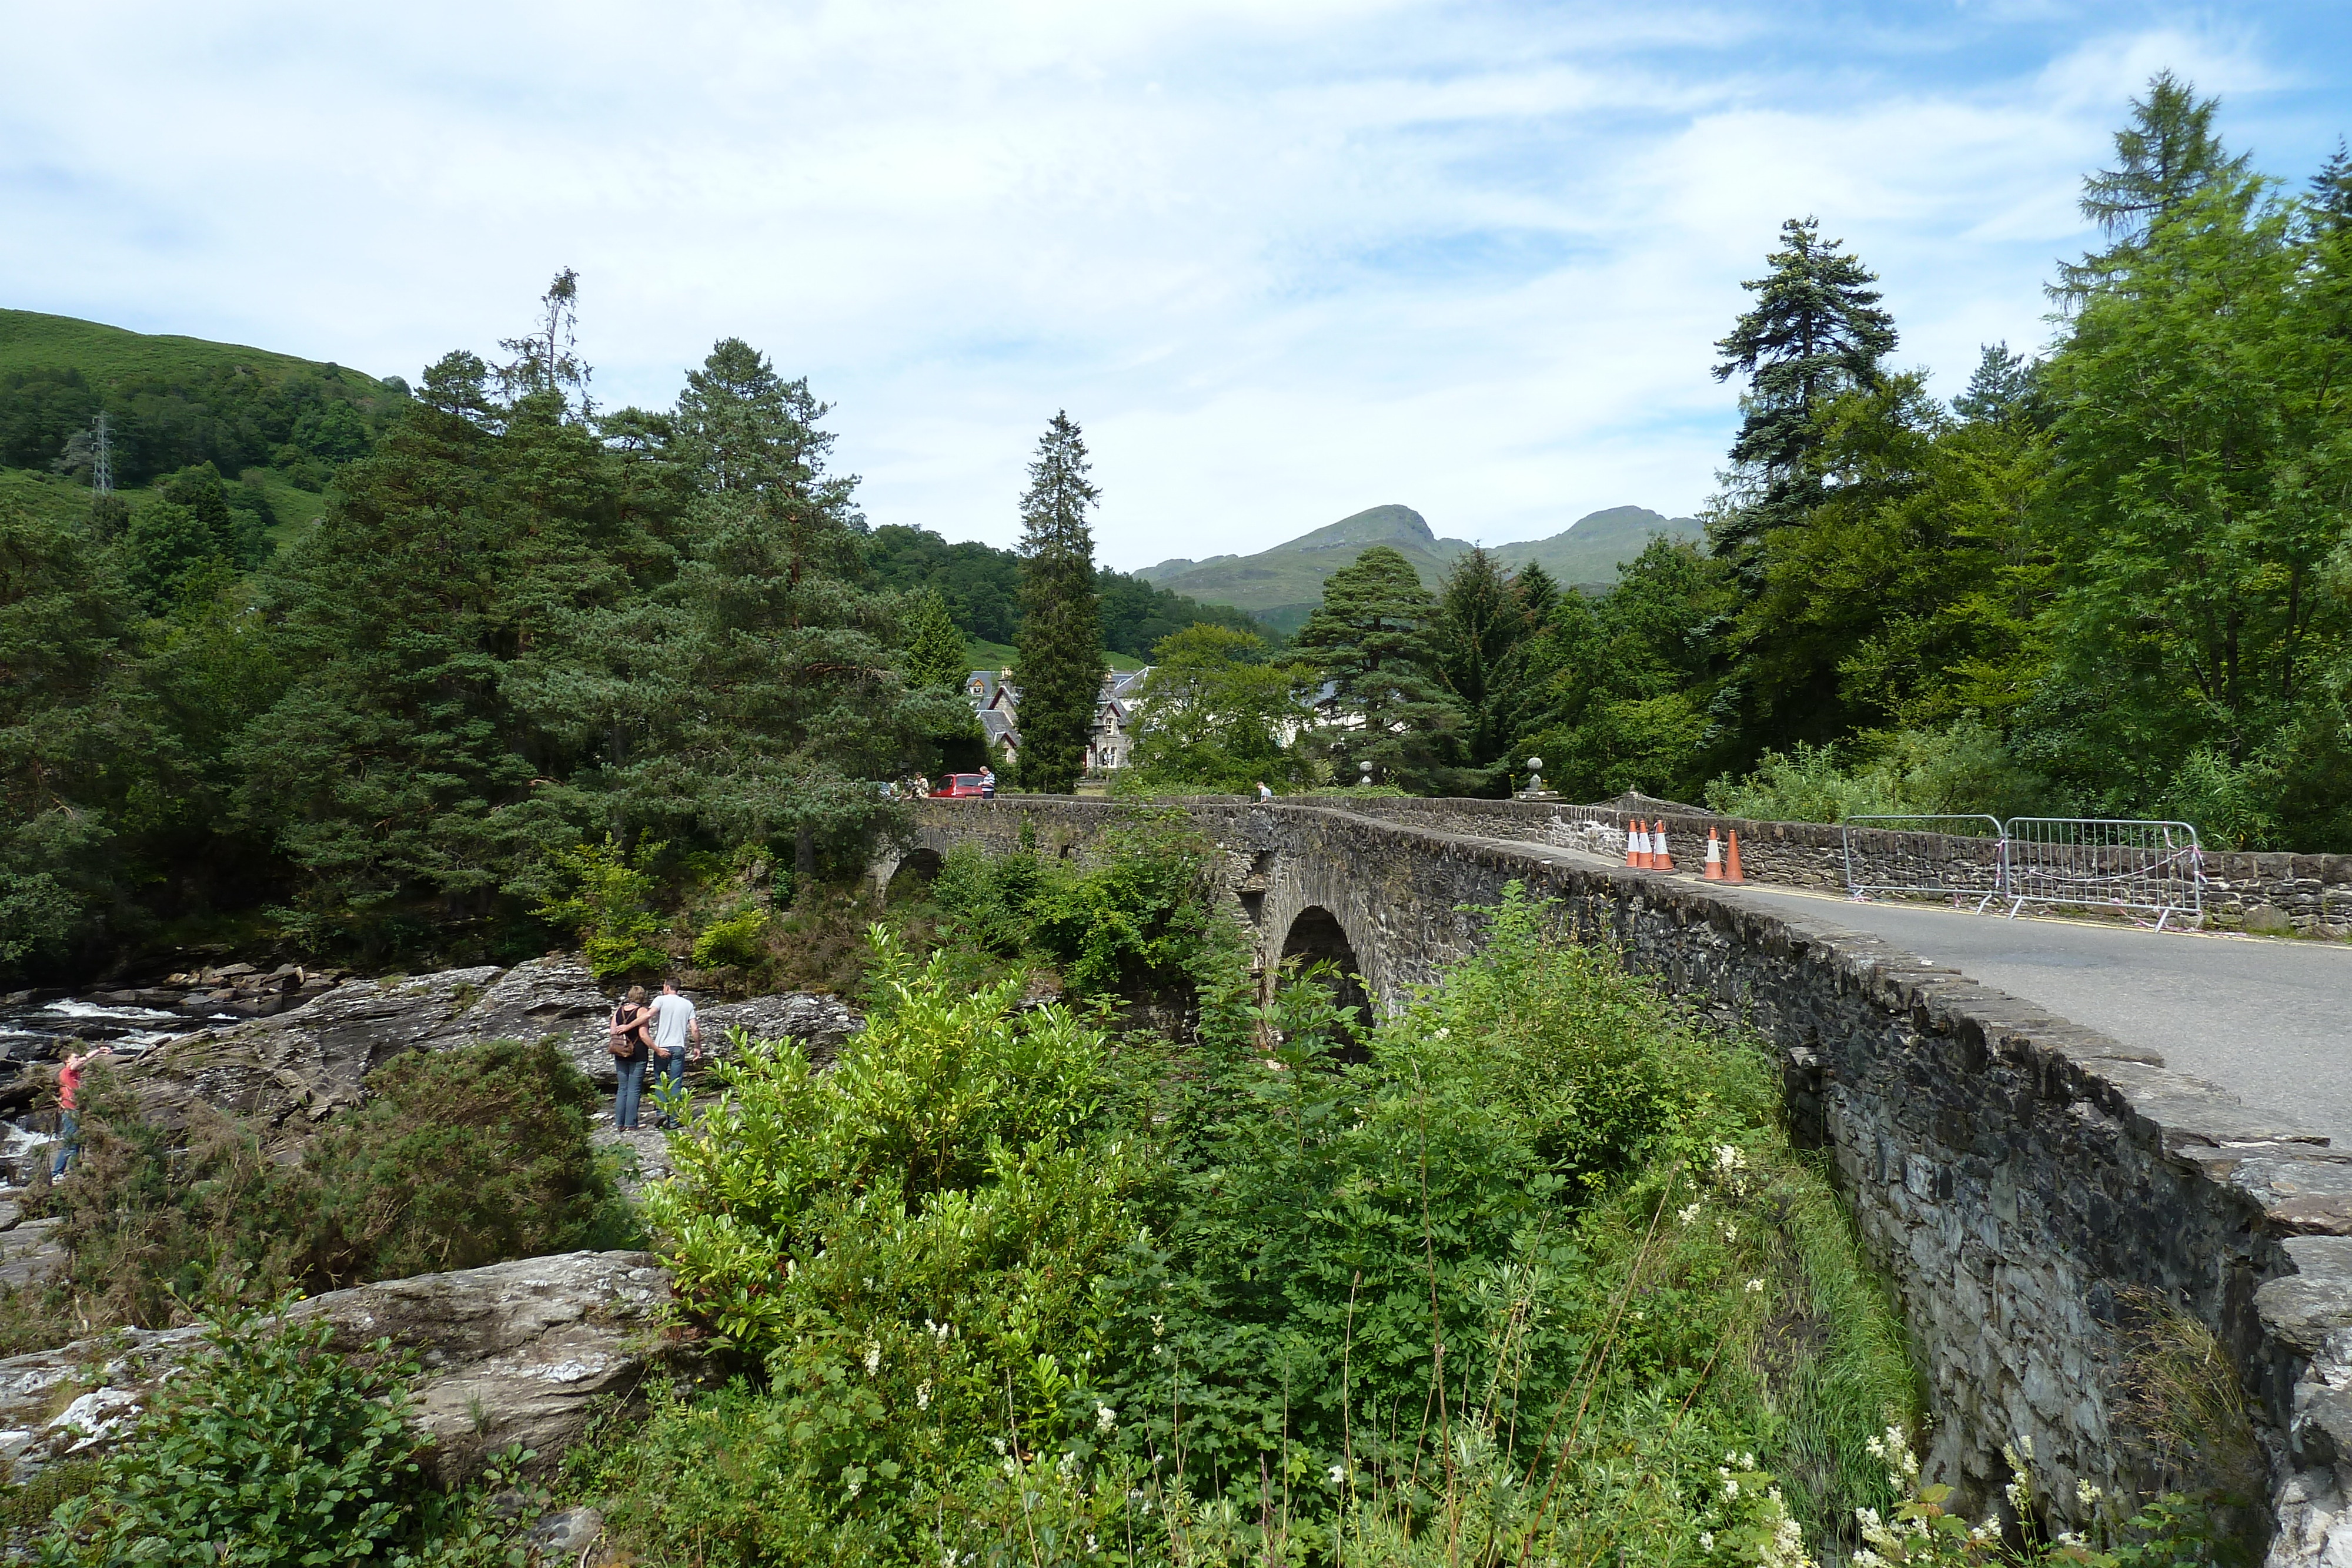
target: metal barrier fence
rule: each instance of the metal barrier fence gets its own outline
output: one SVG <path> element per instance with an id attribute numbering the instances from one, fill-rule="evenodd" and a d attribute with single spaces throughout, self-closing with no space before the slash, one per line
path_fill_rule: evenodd
<path id="1" fill-rule="evenodd" d="M 2011 919 L 2028 903 L 2144 912 L 2155 915 L 2159 931 L 2177 915 L 2190 924 L 2202 924 L 2202 852 L 2194 826 L 2180 821 L 2014 818 L 2003 824 L 2009 856 L 2008 896 Z"/>
<path id="2" fill-rule="evenodd" d="M 1979 913 L 1997 900 L 2007 903 L 2011 919 L 2027 904 L 2107 909 L 2152 915 L 2160 931 L 2177 915 L 2187 924 L 2202 925 L 2202 850 L 2193 825 L 2179 821 L 1970 816 L 1872 816 L 1849 819 L 1843 826 L 1846 883 L 1850 896 L 1864 900 L 1874 894 L 1950 896 L 1956 907 L 1974 896 Z M 1981 849 L 1958 850 L 1955 839 L 1980 845 Z"/>
<path id="3" fill-rule="evenodd" d="M 2007 887 L 2007 838 L 2000 820 L 1984 814 L 1929 814 L 1926 815 L 1869 815 L 1848 818 L 1841 825 L 1846 883 L 1851 897 L 1863 900 L 1873 894 L 1948 895 L 1956 908 L 1973 897 L 1979 914 L 2004 894 Z M 1958 854 L 1949 845 L 1923 843 L 1923 835 L 1972 840 L 1984 844 L 1981 852 Z"/>

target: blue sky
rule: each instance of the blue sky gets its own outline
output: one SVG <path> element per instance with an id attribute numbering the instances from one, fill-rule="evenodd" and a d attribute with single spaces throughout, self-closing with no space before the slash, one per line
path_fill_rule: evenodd
<path id="1" fill-rule="evenodd" d="M 558 267 L 583 274 L 582 345 L 604 402 L 666 403 L 715 337 L 742 335 L 824 396 L 870 518 L 1010 543 L 1029 449 L 1057 407 L 1086 426 L 1104 493 L 1099 549 L 1112 565 L 1256 549 L 1370 505 L 1405 502 L 1447 534 L 1495 543 L 1551 534 L 1591 509 L 1629 503 L 1689 513 L 1708 496 L 1736 411 L 1707 367 L 1783 217 L 1814 213 L 1880 274 L 1911 364 L 1956 391 L 1983 341 L 2042 342 L 2051 262 L 2084 246 L 2074 197 L 2149 74 L 2168 66 L 2223 98 L 2226 137 L 2298 183 L 2352 126 L 2352 5 L 1986 3 L 1466 5 L 1398 0 L 1202 0 L 1202 4 L 671 5 L 183 5 L 0 2 L 13 68 L 0 83 L 0 304 L 257 344 L 409 377 L 439 353 L 513 335 Z"/>

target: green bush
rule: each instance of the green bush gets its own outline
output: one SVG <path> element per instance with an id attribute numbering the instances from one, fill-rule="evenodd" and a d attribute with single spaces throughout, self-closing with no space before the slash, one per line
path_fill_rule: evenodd
<path id="1" fill-rule="evenodd" d="M 1718 812 L 1757 820 L 1836 822 L 1861 815 L 1980 814 L 2000 817 L 2049 813 L 2063 809 L 2047 781 L 2015 758 L 1994 730 L 1976 719 L 1961 719 L 1941 731 L 1899 731 L 1845 745 L 1817 747 L 1800 741 L 1787 754 L 1769 750 L 1745 779 L 1719 779 L 1706 786 L 1706 803 Z"/>
<path id="2" fill-rule="evenodd" d="M 696 966 L 705 968 L 750 967 L 761 962 L 767 956 L 763 939 L 771 917 L 768 910 L 761 906 L 745 907 L 709 925 L 696 937 L 691 953 Z"/>
<path id="3" fill-rule="evenodd" d="M 870 1027 L 821 1075 L 789 1044 L 730 1065 L 726 1094 L 697 1134 L 674 1140 L 678 1176 L 648 1197 L 691 1318 L 760 1358 L 766 1381 L 658 1406 L 636 1448 L 585 1462 L 623 1537 L 657 1561 L 937 1563 L 951 1552 L 1083 1563 L 1116 1547 L 1137 1563 L 1496 1561 L 1433 1544 L 1475 1524 L 1504 1559 L 1667 1561 L 1696 1554 L 1701 1532 L 1778 1542 L 1789 1518 L 1826 1535 L 1843 1509 L 1895 1500 L 1865 1443 L 1916 1401 L 1898 1329 L 1816 1166 L 1787 1145 L 1762 1056 L 1680 1027 L 1655 989 L 1563 941 L 1515 890 L 1483 955 L 1368 1040 L 1369 1062 L 1340 1063 L 1341 1018 L 1319 985 L 1290 984 L 1265 1009 L 1204 996 L 1200 1040 L 1181 1051 L 1087 1030 L 1055 1009 L 1013 1013 L 1014 981 L 972 990 L 952 952 L 917 967 L 881 940 Z M 973 860 L 941 873 L 961 908 L 999 904 L 996 864 Z M 1512 1491 L 1538 1451 L 1561 1468 L 1546 1500 Z M 1705 1494 L 1727 1454 L 1743 1456 L 1744 1501 Z M 1045 863 L 1033 909 L 1089 873 Z"/>
<path id="4" fill-rule="evenodd" d="M 641 1529 L 710 1562 L 816 1561 L 914 1542 L 929 1530 L 925 1509 L 997 1466 L 989 1437 L 1014 1431 L 1027 1447 L 1055 1446 L 1087 1419 L 1077 1391 L 1096 1356 L 1095 1278 L 1123 1237 L 1132 1155 L 1099 1133 L 1109 1089 L 1104 1038 L 1056 1007 L 1016 1013 L 1017 980 L 971 992 L 939 956 L 923 969 L 877 932 L 875 1005 L 866 1028 L 822 1074 L 788 1041 L 719 1067 L 726 1091 L 693 1133 L 672 1138 L 674 1177 L 647 1193 L 647 1217 L 666 1239 L 680 1301 L 715 1334 L 763 1360 L 768 1393 L 707 1408 L 674 1408 L 650 1438 L 657 1454 L 724 1438 L 732 1456 L 729 1475 L 683 1477 L 688 1490 L 728 1494 L 681 1514 L 672 1476 L 645 1489 L 633 1514 Z"/>
<path id="5" fill-rule="evenodd" d="M 358 1360 L 328 1350 L 333 1325 L 322 1317 L 299 1322 L 247 1310 L 232 1312 L 207 1328 L 205 1353 L 184 1375 L 164 1383 L 124 1446 L 102 1462 L 93 1490 L 59 1505 L 39 1551 L 41 1563 L 61 1568 L 135 1563 L 275 1568 L 282 1564 L 398 1561 L 439 1532 L 450 1508 L 430 1485 L 406 1420 L 411 1363 L 390 1356 L 386 1341 Z"/>
<path id="6" fill-rule="evenodd" d="M 635 1239 L 634 1218 L 587 1135 L 597 1092 L 552 1043 L 495 1042 L 447 1052 L 414 1052 L 386 1063 L 371 1076 L 369 1100 L 333 1117 L 290 1164 L 270 1156 L 255 1130 L 199 1104 L 178 1131 L 151 1124 L 115 1079 L 95 1071 L 85 1083 L 81 1157 L 73 1178 L 52 1190 L 68 1262 L 46 1302 L 50 1320 L 84 1333 L 107 1325 L 163 1326 L 184 1320 L 184 1301 L 236 1295 L 252 1300 L 576 1249 L 627 1246 Z"/>
<path id="7" fill-rule="evenodd" d="M 582 941 L 588 968 L 599 978 L 662 967 L 668 955 L 652 940 L 664 925 L 653 906 L 657 885 L 650 869 L 667 845 L 645 842 L 626 853 L 609 833 L 603 844 L 583 844 L 551 855 L 555 871 L 571 891 L 544 899 L 535 911 L 541 919 L 575 931 Z"/>

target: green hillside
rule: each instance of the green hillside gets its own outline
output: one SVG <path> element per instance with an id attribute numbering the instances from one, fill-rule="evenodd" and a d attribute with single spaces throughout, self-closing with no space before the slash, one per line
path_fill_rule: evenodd
<path id="1" fill-rule="evenodd" d="M 107 415 L 116 487 L 133 502 L 154 479 L 209 462 L 230 482 L 243 478 L 283 529 L 319 513 L 321 491 L 340 465 L 368 453 L 384 424 L 408 398 L 406 383 L 269 350 L 175 335 L 151 335 L 66 317 L 0 308 L 0 469 L 46 478 L 60 471 L 86 494 L 90 474 L 88 448 L 99 413 Z"/>
<path id="2" fill-rule="evenodd" d="M 1258 615 L 1285 632 L 1294 631 L 1320 596 L 1324 580 L 1376 544 L 1396 549 L 1412 562 L 1424 583 L 1434 588 L 1457 559 L 1473 548 L 1467 540 L 1438 538 L 1420 513 L 1402 505 L 1386 505 L 1363 511 L 1254 555 L 1166 560 L 1134 574 L 1161 588 L 1199 600 L 1232 604 Z M 1654 534 L 1699 541 L 1704 531 L 1695 519 L 1669 518 L 1638 507 L 1622 507 L 1589 515 L 1555 537 L 1490 547 L 1508 569 L 1534 561 L 1564 584 L 1607 584 L 1615 581 L 1619 564 L 1635 557 Z"/>
<path id="3" fill-rule="evenodd" d="M 323 373 L 349 387 L 355 397 L 373 398 L 385 390 L 380 382 L 357 371 L 260 349 L 170 334 L 146 334 L 73 318 L 0 308 L 0 378 L 13 371 L 76 369 L 94 383 L 191 381 L 217 371 L 244 371 L 268 378 Z"/>

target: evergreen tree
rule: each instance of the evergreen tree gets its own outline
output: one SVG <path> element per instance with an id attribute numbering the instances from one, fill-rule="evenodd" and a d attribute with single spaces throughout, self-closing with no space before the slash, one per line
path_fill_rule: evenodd
<path id="1" fill-rule="evenodd" d="M 1439 589 L 1432 631 L 1433 665 L 1464 721 L 1454 736 L 1454 755 L 1463 770 L 1454 786 L 1462 792 L 1483 792 L 1498 782 L 1497 773 L 1507 772 L 1507 749 L 1524 723 L 1524 643 L 1534 629 L 1521 591 L 1504 576 L 1492 553 L 1475 547 L 1456 561 Z"/>
<path id="2" fill-rule="evenodd" d="M 1549 622 L 1527 647 L 1530 709 L 1510 757 L 1544 757 L 1546 776 L 1574 799 L 1598 800 L 1633 789 L 1668 799 L 1694 800 L 1704 781 L 1711 695 L 1703 631 L 1722 620 L 1727 569 L 1694 547 L 1660 537 L 1624 568 L 1617 585 L 1595 604 L 1572 592 L 1558 599 Z"/>
<path id="3" fill-rule="evenodd" d="M 1313 746 L 1331 764 L 1335 782 L 1352 785 L 1361 775 L 1361 763 L 1371 762 L 1373 781 L 1428 793 L 1444 777 L 1443 751 L 1461 727 L 1461 717 L 1431 670 L 1434 662 L 1430 629 L 1436 604 L 1404 556 L 1391 547 L 1374 546 L 1325 580 L 1322 601 L 1292 643 L 1331 685 L 1337 721 L 1318 730 Z"/>
<path id="4" fill-rule="evenodd" d="M 1953 413 L 1970 423 L 2003 420 L 2024 411 L 2035 390 L 2039 361 L 2029 362 L 2022 355 L 2011 354 L 2005 342 L 1981 346 L 1979 361 L 1963 392 L 1952 400 Z"/>
<path id="5" fill-rule="evenodd" d="M 661 459 L 685 478 L 692 497 L 678 522 L 676 573 L 641 596 L 578 612 L 519 686 L 540 723 L 571 725 L 572 743 L 588 749 L 578 784 L 600 796 L 610 829 L 625 840 L 633 835 L 733 845 L 791 838 L 797 869 L 813 873 L 820 847 L 845 843 L 867 828 L 877 807 L 873 783 L 922 763 L 930 737 L 970 727 L 969 709 L 946 683 L 928 688 L 901 677 L 892 600 L 864 584 L 863 524 L 855 504 L 855 479 L 827 471 L 832 435 L 819 426 L 826 410 L 802 380 L 786 381 L 748 343 L 725 339 L 688 377 Z"/>
<path id="6" fill-rule="evenodd" d="M 629 583 L 610 559 L 625 523 L 614 506 L 615 459 L 546 392 L 509 405 L 491 396 L 489 371 L 477 356 L 458 352 L 427 371 L 418 402 L 369 458 L 344 472 L 338 504 L 296 547 L 263 594 L 284 657 L 302 676 L 246 731 L 238 748 L 243 810 L 302 871 L 298 933 L 317 946 L 394 944 L 421 935 L 425 922 L 461 923 L 490 915 L 503 883 L 585 831 L 586 805 L 564 786 L 568 752 L 517 707 L 509 682 L 520 657 L 560 639 L 579 609 L 621 597 Z"/>
<path id="7" fill-rule="evenodd" d="M 1555 580 L 1537 563 L 1528 562 L 1512 577 L 1512 586 L 1530 632 L 1538 632 L 1549 622 L 1561 591 Z"/>
<path id="8" fill-rule="evenodd" d="M 924 589 L 910 596 L 906 619 L 906 665 L 908 683 L 915 687 L 961 689 L 971 668 L 966 639 L 954 622 L 944 596 L 935 590 Z"/>
<path id="9" fill-rule="evenodd" d="M 1712 373 L 1718 382 L 1741 373 L 1749 379 L 1741 401 L 1744 421 L 1732 446 L 1728 492 L 1708 526 L 1713 549 L 1736 566 L 1750 590 L 1760 583 L 1758 541 L 1772 528 L 1795 525 L 1822 497 L 1821 480 L 1807 462 L 1821 442 L 1817 423 L 1822 411 L 1845 391 L 1875 385 L 1883 361 L 1898 340 L 1891 316 L 1880 308 L 1875 277 L 1835 241 L 1822 241 L 1817 218 L 1788 219 L 1780 229 L 1784 247 L 1769 255 L 1770 274 L 1742 285 L 1757 298 L 1717 347 L 1721 356 Z"/>
<path id="10" fill-rule="evenodd" d="M 2112 243 L 2106 251 L 2087 255 L 2081 263 L 2059 263 L 2060 282 L 2050 292 L 2069 308 L 2129 268 L 2153 229 L 2201 191 L 2243 179 L 2249 156 L 2230 157 L 2211 126 L 2220 100 L 2196 98 L 2193 88 L 2166 69 L 2151 78 L 2147 98 L 2131 99 L 2132 122 L 2116 133 L 2116 167 L 2086 177 L 2080 210 Z"/>
<path id="11" fill-rule="evenodd" d="M 2322 169 L 2310 183 L 2308 204 L 2312 226 L 2322 236 L 2340 235 L 2352 229 L 2352 149 L 2340 138 L 2336 148 Z"/>
<path id="12" fill-rule="evenodd" d="M 1016 639 L 1022 779 L 1025 788 L 1046 793 L 1070 793 L 1082 771 L 1106 667 L 1088 511 L 1098 503 L 1080 429 L 1065 413 L 1056 413 L 1041 439 L 1022 507 L 1022 624 Z"/>

